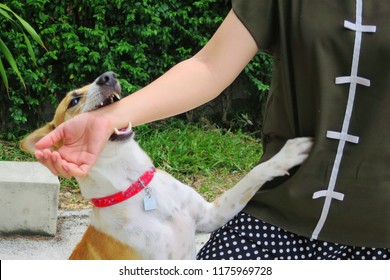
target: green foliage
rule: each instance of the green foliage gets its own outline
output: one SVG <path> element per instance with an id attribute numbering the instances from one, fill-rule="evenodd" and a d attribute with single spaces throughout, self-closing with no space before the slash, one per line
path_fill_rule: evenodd
<path id="1" fill-rule="evenodd" d="M 110 70 L 117 73 L 125 95 L 131 93 L 148 84 L 177 63 L 188 58 L 204 46 L 228 12 L 229 8 L 224 1 L 214 0 L 187 1 L 171 0 L 164 1 L 148 0 L 127 1 L 123 0 L 17 0 L 4 0 L 5 4 L 30 23 L 43 39 L 47 50 L 37 47 L 37 41 L 30 42 L 36 59 L 35 65 L 29 58 L 31 50 L 20 30 L 11 29 L 7 22 L 0 20 L 1 36 L 8 47 L 13 50 L 16 64 L 26 85 L 26 90 L 18 81 L 18 77 L 12 69 L 6 68 L 9 86 L 9 96 L 0 92 L 0 132 L 8 138 L 13 138 L 34 128 L 39 124 L 50 119 L 52 115 L 52 109 L 67 91 L 92 81 L 103 72 Z M 269 71 L 263 69 L 263 57 L 258 56 L 239 78 L 247 84 L 246 91 L 260 95 L 267 88 L 263 73 Z"/>
<path id="2" fill-rule="evenodd" d="M 39 44 L 44 47 L 44 45 L 41 39 L 34 29 L 23 19 L 19 15 L 14 12 L 7 6 L 1 3 L 0 4 L 0 19 L 7 21 L 12 24 L 14 29 L 19 30 L 24 39 L 25 44 L 27 48 L 28 53 L 30 57 L 34 63 L 36 62 L 35 55 L 28 37 L 25 33 L 26 30 L 32 38 Z M 0 51 L 20 80 L 23 86 L 26 87 L 18 67 L 17 66 L 14 58 L 11 52 L 7 46 L 4 42 L 0 36 Z M 4 84 L 8 93 L 8 80 L 4 65 L 0 55 L 0 74 Z"/>

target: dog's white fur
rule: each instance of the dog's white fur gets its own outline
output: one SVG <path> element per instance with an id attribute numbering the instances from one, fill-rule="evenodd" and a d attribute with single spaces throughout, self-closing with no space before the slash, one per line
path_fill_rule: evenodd
<path id="1" fill-rule="evenodd" d="M 90 226 L 82 240 L 70 258 L 115 258 L 170 259 L 194 259 L 196 255 L 195 246 L 195 232 L 211 232 L 222 226 L 241 210 L 261 186 L 267 181 L 279 176 L 284 176 L 291 167 L 301 164 L 306 158 L 312 144 L 311 138 L 298 138 L 293 140 L 289 140 L 279 153 L 270 160 L 255 167 L 237 184 L 213 202 L 208 202 L 192 188 L 182 183 L 163 171 L 157 170 L 150 184 L 153 196 L 157 198 L 157 209 L 146 212 L 143 207 L 144 191 L 123 202 L 106 208 L 93 208 Z M 153 166 L 153 162 L 132 137 L 125 141 L 111 141 L 107 144 L 98 160 L 86 178 L 76 178 L 84 196 L 90 199 L 102 197 L 125 190 L 131 184 L 139 179 L 142 174 Z M 113 91 L 118 88 L 118 84 L 97 85 L 99 77 L 94 83 L 82 89 L 82 96 L 77 107 L 83 109 L 68 108 L 67 104 L 73 99 L 68 96 L 78 90 L 69 93 L 64 102 L 57 110 L 55 118 L 60 119 L 59 115 L 67 115 L 69 110 L 77 110 L 75 114 L 93 109 Z M 21 147 L 32 152 L 31 148 L 37 140 L 47 133 L 47 129 L 42 132 L 42 128 L 23 140 Z M 60 123 L 51 124 L 53 128 Z M 104 98 L 99 97 L 104 94 Z"/>

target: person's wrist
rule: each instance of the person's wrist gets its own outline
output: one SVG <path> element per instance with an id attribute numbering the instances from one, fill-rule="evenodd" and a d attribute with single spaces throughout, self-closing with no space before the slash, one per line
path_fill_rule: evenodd
<path id="1" fill-rule="evenodd" d="M 96 110 L 91 112 L 90 113 L 92 117 L 93 118 L 97 119 L 99 124 L 99 129 L 101 129 L 107 141 L 114 132 L 115 126 L 112 120 L 108 117 L 102 114 L 99 114 L 98 111 L 100 110 Z"/>
<path id="2" fill-rule="evenodd" d="M 105 134 L 107 139 L 111 138 L 110 137 L 114 132 L 115 126 L 113 122 L 110 118 L 104 117 L 102 117 L 102 124 L 104 127 Z"/>

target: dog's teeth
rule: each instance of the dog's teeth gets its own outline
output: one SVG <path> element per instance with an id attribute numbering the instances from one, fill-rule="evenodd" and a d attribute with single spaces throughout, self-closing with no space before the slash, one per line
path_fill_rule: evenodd
<path id="1" fill-rule="evenodd" d="M 102 102 L 99 104 L 102 106 L 105 104 Z"/>
<path id="2" fill-rule="evenodd" d="M 122 135 L 127 133 L 129 131 L 125 130 L 119 130 L 116 128 L 114 128 L 115 134 L 118 135 Z"/>
<path id="3" fill-rule="evenodd" d="M 132 130 L 132 125 L 130 121 L 129 124 L 127 128 L 123 130 L 122 134 L 131 132 Z"/>
<path id="4" fill-rule="evenodd" d="M 116 135 L 121 135 L 129 133 L 132 131 L 132 126 L 131 121 L 126 129 L 119 130 L 116 128 L 114 128 L 114 131 Z"/>
<path id="5" fill-rule="evenodd" d="M 115 97 L 119 100 L 121 99 L 120 95 L 118 93 L 114 93 Z"/>

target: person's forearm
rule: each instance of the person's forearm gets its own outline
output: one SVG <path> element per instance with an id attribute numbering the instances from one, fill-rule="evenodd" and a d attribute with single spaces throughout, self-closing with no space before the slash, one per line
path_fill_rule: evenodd
<path id="1" fill-rule="evenodd" d="M 212 73 L 207 64 L 194 57 L 178 64 L 154 82 L 139 91 L 128 96 L 115 104 L 99 109 L 99 113 L 110 119 L 114 126 L 119 128 L 126 126 L 130 121 L 134 126 L 176 115 L 190 110 L 203 104 L 219 95 L 228 84 L 218 81 L 218 77 Z"/>
<path id="2" fill-rule="evenodd" d="M 132 96 L 126 101 L 130 108 L 132 102 L 139 99 L 137 108 L 133 108 L 138 111 L 135 114 L 131 113 L 131 118 L 136 125 L 176 115 L 187 111 L 197 107 L 213 99 L 221 93 L 227 85 L 220 82 L 216 74 L 208 67 L 206 63 L 200 61 L 196 58 L 192 58 L 180 63 L 168 71 L 165 75 Z"/>

